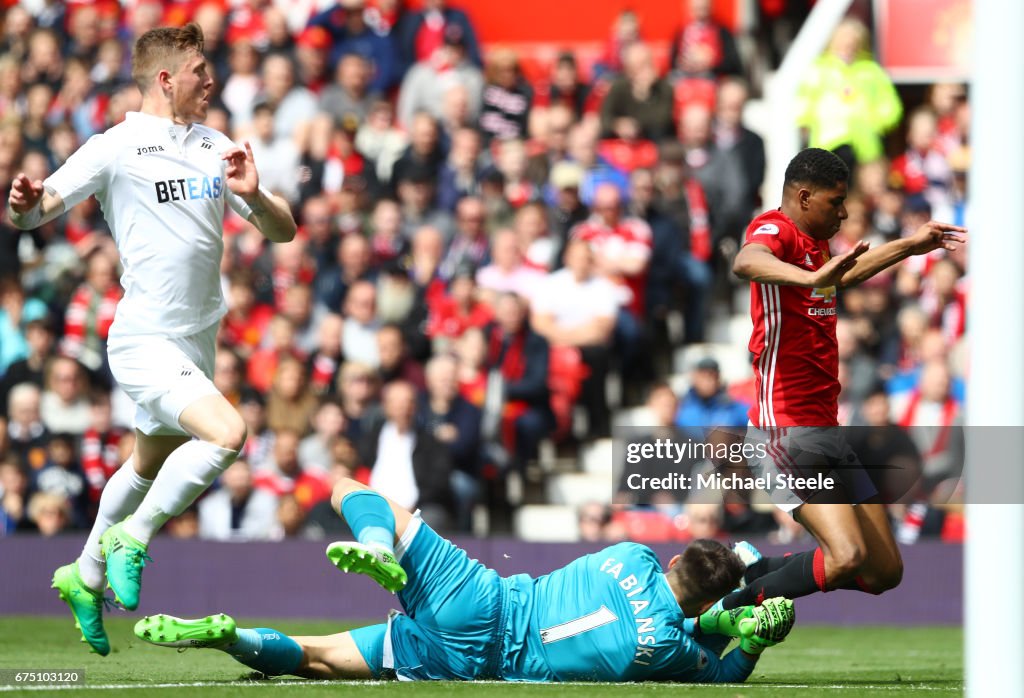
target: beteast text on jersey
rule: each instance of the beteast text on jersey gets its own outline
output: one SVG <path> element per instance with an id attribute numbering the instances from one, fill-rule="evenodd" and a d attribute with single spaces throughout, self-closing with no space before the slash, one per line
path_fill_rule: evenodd
<path id="1" fill-rule="evenodd" d="M 163 203 L 199 199 L 220 198 L 223 190 L 221 177 L 189 177 L 155 182 L 155 187 L 158 203 Z"/>

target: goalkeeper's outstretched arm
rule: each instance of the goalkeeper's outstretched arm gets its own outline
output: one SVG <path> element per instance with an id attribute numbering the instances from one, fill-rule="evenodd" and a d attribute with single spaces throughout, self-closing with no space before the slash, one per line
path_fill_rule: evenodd
<path id="1" fill-rule="evenodd" d="M 720 660 L 716 657 L 709 655 L 707 664 L 696 680 L 709 683 L 745 681 L 753 669 L 759 656 L 766 648 L 781 642 L 787 637 L 795 622 L 795 613 L 792 601 L 779 597 L 764 601 L 761 606 L 706 613 L 699 618 L 699 625 L 702 632 L 726 635 L 739 638 L 739 646 Z"/>

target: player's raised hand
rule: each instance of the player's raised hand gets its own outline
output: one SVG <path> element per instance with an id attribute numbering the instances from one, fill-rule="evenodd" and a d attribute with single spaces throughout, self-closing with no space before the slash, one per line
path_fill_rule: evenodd
<path id="1" fill-rule="evenodd" d="M 934 250 L 941 249 L 952 251 L 956 249 L 957 245 L 966 243 L 966 228 L 936 221 L 930 221 L 920 226 L 908 240 L 910 247 L 911 254 L 916 255 L 926 254 Z"/>
<path id="2" fill-rule="evenodd" d="M 19 173 L 12 182 L 9 198 L 9 204 L 12 211 L 19 214 L 26 213 L 35 207 L 41 201 L 44 191 L 43 181 L 39 180 L 32 181 L 25 173 Z"/>
<path id="3" fill-rule="evenodd" d="M 812 274 L 810 286 L 821 288 L 836 285 L 847 271 L 855 265 L 858 258 L 869 249 L 869 243 L 865 241 L 860 241 L 850 250 L 845 253 L 832 258 L 818 270 Z"/>
<path id="4" fill-rule="evenodd" d="M 258 190 L 259 180 L 250 143 L 246 141 L 243 149 L 236 146 L 225 152 L 221 158 L 227 162 L 225 174 L 228 188 L 234 193 L 243 197 L 255 194 Z"/>

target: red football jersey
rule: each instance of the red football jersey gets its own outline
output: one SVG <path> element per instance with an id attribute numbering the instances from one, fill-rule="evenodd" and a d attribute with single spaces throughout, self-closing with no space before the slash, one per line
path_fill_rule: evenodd
<path id="1" fill-rule="evenodd" d="M 810 288 L 759 283 L 751 283 L 751 312 L 753 331 L 749 345 L 753 358 L 757 400 L 748 413 L 751 423 L 762 428 L 798 426 L 837 426 L 839 385 L 838 370 L 836 287 Z M 764 213 L 751 222 L 746 232 L 746 244 L 764 245 L 780 260 L 808 270 L 817 270 L 831 258 L 829 244 L 801 232 L 789 217 L 777 210 Z"/>
<path id="2" fill-rule="evenodd" d="M 595 253 L 612 259 L 628 254 L 643 257 L 645 261 L 644 270 L 634 276 L 609 277 L 611 281 L 628 287 L 633 292 L 628 307 L 638 318 L 644 318 L 646 314 L 645 297 L 650 256 L 652 251 L 653 239 L 651 228 L 644 220 L 634 217 L 623 217 L 615 227 L 608 226 L 601 217 L 594 215 L 571 228 L 570 237 L 577 237 L 589 242 Z"/>

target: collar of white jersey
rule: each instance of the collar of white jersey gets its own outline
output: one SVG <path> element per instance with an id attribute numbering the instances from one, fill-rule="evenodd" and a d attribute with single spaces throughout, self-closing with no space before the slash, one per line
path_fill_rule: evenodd
<path id="1" fill-rule="evenodd" d="M 178 137 L 186 137 L 193 131 L 195 124 L 191 123 L 187 125 L 177 124 L 170 118 L 139 111 L 128 111 L 125 115 L 126 121 L 138 122 L 157 127 L 163 127 L 170 135 Z"/>

